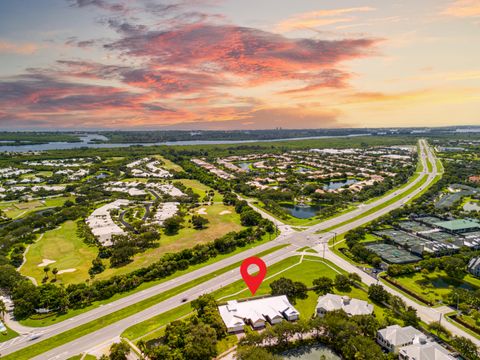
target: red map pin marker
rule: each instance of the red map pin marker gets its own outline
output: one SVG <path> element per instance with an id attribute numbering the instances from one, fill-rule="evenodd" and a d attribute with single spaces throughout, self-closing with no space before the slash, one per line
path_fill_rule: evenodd
<path id="1" fill-rule="evenodd" d="M 241 275 L 252 294 L 254 295 L 263 281 L 265 277 L 267 271 L 267 267 L 264 261 L 257 257 L 251 257 L 244 260 L 241 265 L 240 270 Z M 259 269 L 258 274 L 254 275 L 250 275 L 248 272 L 249 265 L 257 265 Z"/>

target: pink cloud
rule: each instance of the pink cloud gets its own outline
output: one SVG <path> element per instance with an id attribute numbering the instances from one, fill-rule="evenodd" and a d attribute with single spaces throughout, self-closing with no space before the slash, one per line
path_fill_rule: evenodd
<path id="1" fill-rule="evenodd" d="M 477 0 L 455 0 L 446 7 L 441 13 L 443 15 L 463 18 L 470 17 L 480 17 L 480 2 Z"/>
<path id="2" fill-rule="evenodd" d="M 39 50 L 40 46 L 34 43 L 15 43 L 8 41 L 4 40 L 0 40 L 0 53 L 5 53 L 25 55 L 29 55 L 33 54 Z"/>

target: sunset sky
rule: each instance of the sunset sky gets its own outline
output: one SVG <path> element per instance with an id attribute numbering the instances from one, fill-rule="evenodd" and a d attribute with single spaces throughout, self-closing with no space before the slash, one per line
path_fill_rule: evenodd
<path id="1" fill-rule="evenodd" d="M 169 128 L 192 129 L 239 129 L 427 126 L 456 125 L 480 125 L 480 0 L 350 1 L 293 0 L 210 0 L 184 1 L 121 0 L 1 0 L 0 8 L 0 129 L 156 129 Z"/>

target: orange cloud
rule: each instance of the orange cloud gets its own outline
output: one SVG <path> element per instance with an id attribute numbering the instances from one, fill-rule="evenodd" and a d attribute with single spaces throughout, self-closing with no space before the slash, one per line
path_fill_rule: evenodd
<path id="1" fill-rule="evenodd" d="M 443 15 L 463 18 L 470 17 L 480 17 L 480 2 L 477 0 L 456 0 L 440 13 Z"/>
<path id="2" fill-rule="evenodd" d="M 28 43 L 18 44 L 14 43 L 4 40 L 0 40 L 0 53 L 20 54 L 21 55 L 30 55 L 36 52 L 39 48 L 39 46 L 33 43 Z"/>
<path id="3" fill-rule="evenodd" d="M 366 12 L 375 10 L 374 8 L 368 7 L 354 7 L 352 8 L 345 8 L 326 10 L 322 10 L 309 12 L 295 15 L 279 23 L 276 27 L 276 32 L 286 32 L 299 29 L 312 28 L 339 23 L 350 22 L 354 20 L 354 17 L 340 17 L 338 16 L 358 12 Z"/>

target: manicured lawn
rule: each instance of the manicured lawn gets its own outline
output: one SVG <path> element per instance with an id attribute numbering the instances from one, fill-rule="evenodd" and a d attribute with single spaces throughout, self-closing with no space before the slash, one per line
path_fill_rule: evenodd
<path id="1" fill-rule="evenodd" d="M 169 298 L 185 291 L 201 283 L 211 279 L 218 275 L 240 266 L 241 262 L 237 262 L 214 273 L 209 274 L 197 279 L 139 302 L 90 322 L 67 331 L 8 355 L 3 359 L 18 360 L 27 360 L 45 352 L 74 340 L 85 335 L 109 325 Z M 280 245 L 256 255 L 262 257 L 286 245 Z M 110 298 L 108 302 L 113 301 Z"/>
<path id="2" fill-rule="evenodd" d="M 198 214 L 198 210 L 205 208 L 206 215 L 200 215 L 210 220 L 206 229 L 200 230 L 193 229 L 188 221 L 191 217 L 191 215 L 186 216 L 185 227 L 180 230 L 178 234 L 171 236 L 162 234 L 159 243 L 159 247 L 147 250 L 134 256 L 134 260 L 130 263 L 120 268 L 111 268 L 107 269 L 96 277 L 98 279 L 107 279 L 114 275 L 124 274 L 140 268 L 146 267 L 159 260 L 163 254 L 177 252 L 187 248 L 191 248 L 198 244 L 202 244 L 210 242 L 230 232 L 240 230 L 243 228 L 240 224 L 240 217 L 235 211 L 234 207 L 219 204 L 201 206 L 193 210 L 191 214 Z M 231 213 L 225 214 L 226 210 Z"/>
<path id="3" fill-rule="evenodd" d="M 441 300 L 453 289 L 459 287 L 463 287 L 467 289 L 471 289 L 480 288 L 480 280 L 468 275 L 462 280 L 457 280 L 447 276 L 444 271 L 439 271 L 424 275 L 420 273 L 417 273 L 406 276 L 395 277 L 394 279 L 406 288 L 433 302 L 437 302 Z"/>
<path id="4" fill-rule="evenodd" d="M 180 182 L 188 188 L 192 188 L 193 192 L 199 195 L 200 197 L 199 201 L 203 201 L 204 198 L 207 192 L 213 189 L 206 185 L 196 180 L 190 179 L 174 179 L 171 183 Z M 223 198 L 216 190 L 213 199 L 214 202 L 223 202 Z"/>
<path id="5" fill-rule="evenodd" d="M 14 219 L 25 216 L 32 212 L 42 210 L 53 207 L 61 206 L 68 200 L 74 200 L 74 197 L 54 197 L 52 198 L 48 198 L 44 200 L 34 200 L 26 202 L 21 202 L 17 201 L 11 202 L 0 202 L 0 209 L 4 211 L 7 216 Z"/>
<path id="6" fill-rule="evenodd" d="M 155 158 L 163 162 L 164 163 L 160 166 L 163 168 L 167 170 L 183 171 L 183 168 L 180 166 L 167 159 L 160 155 L 155 155 L 154 158 Z"/>
<path id="7" fill-rule="evenodd" d="M 0 332 L 0 343 L 10 340 L 20 335 L 13 330 L 7 327 L 7 331 L 3 333 Z"/>
<path id="8" fill-rule="evenodd" d="M 87 245 L 76 235 L 77 227 L 75 221 L 66 221 L 59 228 L 45 232 L 43 236 L 39 237 L 38 241 L 31 245 L 26 254 L 26 262 L 21 269 L 21 273 L 27 276 L 34 277 L 40 285 L 44 276 L 43 267 L 38 266 L 46 259 L 51 260 L 56 262 L 49 265 L 50 269 L 56 268 L 60 271 L 64 270 L 75 269 L 75 271 L 57 275 L 57 283 L 61 283 L 66 284 L 82 282 L 89 278 L 88 270 L 91 266 L 92 261 L 97 255 L 98 251 L 96 247 Z M 54 278 L 51 272 L 49 274 L 50 280 Z"/>

